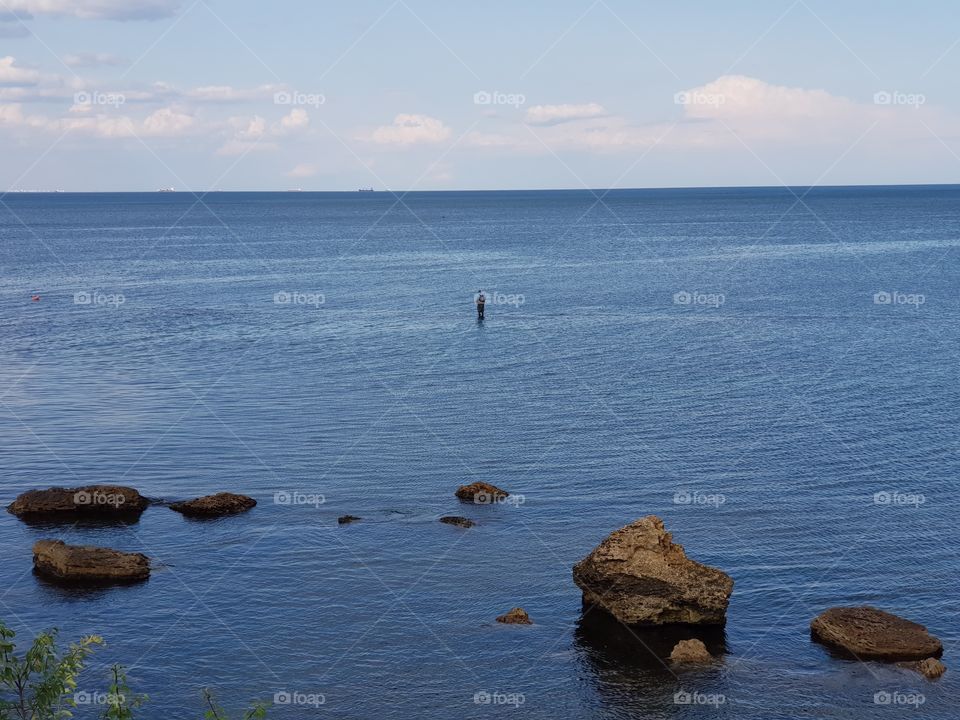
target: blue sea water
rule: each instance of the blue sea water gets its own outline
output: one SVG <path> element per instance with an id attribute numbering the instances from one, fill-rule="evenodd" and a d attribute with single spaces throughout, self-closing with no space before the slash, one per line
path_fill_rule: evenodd
<path id="1" fill-rule="evenodd" d="M 818 718 L 957 717 L 957 474 L 960 187 L 889 187 L 549 192 L 7 195 L 0 201 L 0 503 L 30 488 L 107 483 L 132 485 L 153 498 L 182 499 L 227 489 L 259 499 L 253 512 L 213 522 L 190 521 L 160 505 L 124 526 L 34 526 L 0 515 L 0 617 L 23 637 L 56 625 L 65 639 L 96 632 L 108 640 L 81 682 L 82 690 L 103 690 L 111 662 L 129 665 L 132 686 L 151 695 L 140 716 L 151 719 L 201 717 L 200 689 L 210 686 L 231 710 L 281 694 L 269 717 L 379 718 Z M 666 641 L 617 632 L 583 610 L 570 568 L 609 532 L 647 514 L 658 514 L 692 558 L 725 569 L 736 581 L 725 630 L 710 641 L 724 656 L 713 668 L 672 672 L 649 655 Z M 948 673 L 936 684 L 897 668 L 836 658 L 809 640 L 809 620 L 828 606 L 868 603 L 923 623 L 943 640 Z M 150 581 L 137 586 L 79 591 L 52 586 L 31 574 L 31 543 L 44 536 L 147 553 L 156 565 Z M 491 481 L 523 499 L 512 505 L 464 507 L 452 495 L 458 484 Z M 497 626 L 493 618 L 519 604 L 533 616 L 532 627 Z M 476 322 L 472 296 L 482 287 L 491 298 L 483 324 Z M 466 531 L 437 522 L 445 514 L 467 515 L 478 523 Z M 336 518 L 349 512 L 363 521 L 339 527 Z M 96 717 L 97 707 L 83 706 L 76 717 Z"/>

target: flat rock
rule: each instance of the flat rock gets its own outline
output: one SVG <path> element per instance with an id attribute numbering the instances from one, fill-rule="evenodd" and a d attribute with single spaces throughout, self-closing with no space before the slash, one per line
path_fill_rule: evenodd
<path id="1" fill-rule="evenodd" d="M 440 522 L 443 523 L 457 526 L 463 528 L 470 528 L 474 527 L 476 523 L 468 518 L 457 516 L 445 516 L 440 518 Z"/>
<path id="2" fill-rule="evenodd" d="M 133 488 L 108 485 L 95 485 L 77 488 L 52 488 L 44 490 L 33 490 L 22 493 L 7 507 L 8 512 L 24 519 L 35 518 L 58 518 L 69 519 L 79 517 L 106 517 L 139 515 L 147 508 L 149 501 Z"/>
<path id="3" fill-rule="evenodd" d="M 496 622 L 504 624 L 520 624 L 529 625 L 533 624 L 527 612 L 522 607 L 515 607 L 506 613 L 496 618 Z"/>
<path id="4" fill-rule="evenodd" d="M 356 516 L 348 515 L 343 515 L 338 518 L 338 524 L 343 525 L 352 523 L 361 520 L 362 518 Z"/>
<path id="5" fill-rule="evenodd" d="M 456 497 L 463 501 L 470 502 L 477 504 L 492 504 L 500 500 L 509 496 L 508 492 L 488 483 L 480 482 L 476 482 L 471 484 L 462 486 L 457 489 L 455 493 Z"/>
<path id="6" fill-rule="evenodd" d="M 941 641 L 928 633 L 925 627 L 895 615 L 867 606 L 857 607 L 838 607 L 829 609 L 817 616 L 811 623 L 811 633 L 814 640 L 862 660 L 873 660 L 891 662 L 920 660 L 939 657 L 943 650 Z"/>
<path id="7" fill-rule="evenodd" d="M 573 578 L 582 591 L 585 606 L 601 608 L 625 624 L 690 624 L 723 625 L 734 580 L 724 572 L 689 559 L 681 545 L 673 543 L 660 518 L 651 515 L 640 519 L 612 533 L 593 551 L 573 567 Z"/>
<path id="8" fill-rule="evenodd" d="M 230 493 L 220 493 L 186 501 L 170 504 L 171 509 L 186 516 L 195 517 L 217 517 L 242 513 L 252 509 L 257 503 L 255 499 L 246 496 Z"/>
<path id="9" fill-rule="evenodd" d="M 40 574 L 57 580 L 99 582 L 132 582 L 148 579 L 150 572 L 149 558 L 143 554 L 122 552 L 106 548 L 87 546 L 72 546 L 58 540 L 40 540 L 33 545 L 34 567 Z"/>
<path id="10" fill-rule="evenodd" d="M 679 664 L 707 663 L 711 662 L 713 658 L 702 641 L 697 639 L 680 640 L 674 647 L 669 658 L 671 662 Z"/>

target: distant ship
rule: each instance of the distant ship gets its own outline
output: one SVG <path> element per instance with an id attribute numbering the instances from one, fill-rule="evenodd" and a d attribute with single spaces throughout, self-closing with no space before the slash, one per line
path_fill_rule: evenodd
<path id="1" fill-rule="evenodd" d="M 372 187 L 367 187 L 365 188 L 360 188 L 359 187 L 358 192 L 375 192 L 374 188 Z"/>
<path id="2" fill-rule="evenodd" d="M 168 188 L 159 188 L 157 192 L 165 193 L 169 193 L 176 192 L 176 190 L 173 186 Z"/>

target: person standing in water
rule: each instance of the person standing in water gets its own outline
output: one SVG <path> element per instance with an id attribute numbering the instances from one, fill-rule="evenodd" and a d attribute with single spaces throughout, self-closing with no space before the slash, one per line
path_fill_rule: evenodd
<path id="1" fill-rule="evenodd" d="M 478 320 L 484 320 L 485 300 L 485 293 L 481 290 L 479 290 L 475 303 L 476 302 L 478 316 Z"/>

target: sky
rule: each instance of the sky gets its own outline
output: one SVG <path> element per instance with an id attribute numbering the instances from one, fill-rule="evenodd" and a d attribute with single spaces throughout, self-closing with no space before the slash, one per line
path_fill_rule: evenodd
<path id="1" fill-rule="evenodd" d="M 960 14 L 952 0 L 657 0 L 488 0 L 482 3 L 429 0 L 273 0 L 0 0 L 0 190 L 131 191 L 176 190 L 414 190 L 960 183 L 960 97 L 955 89 L 960 63 Z"/>

